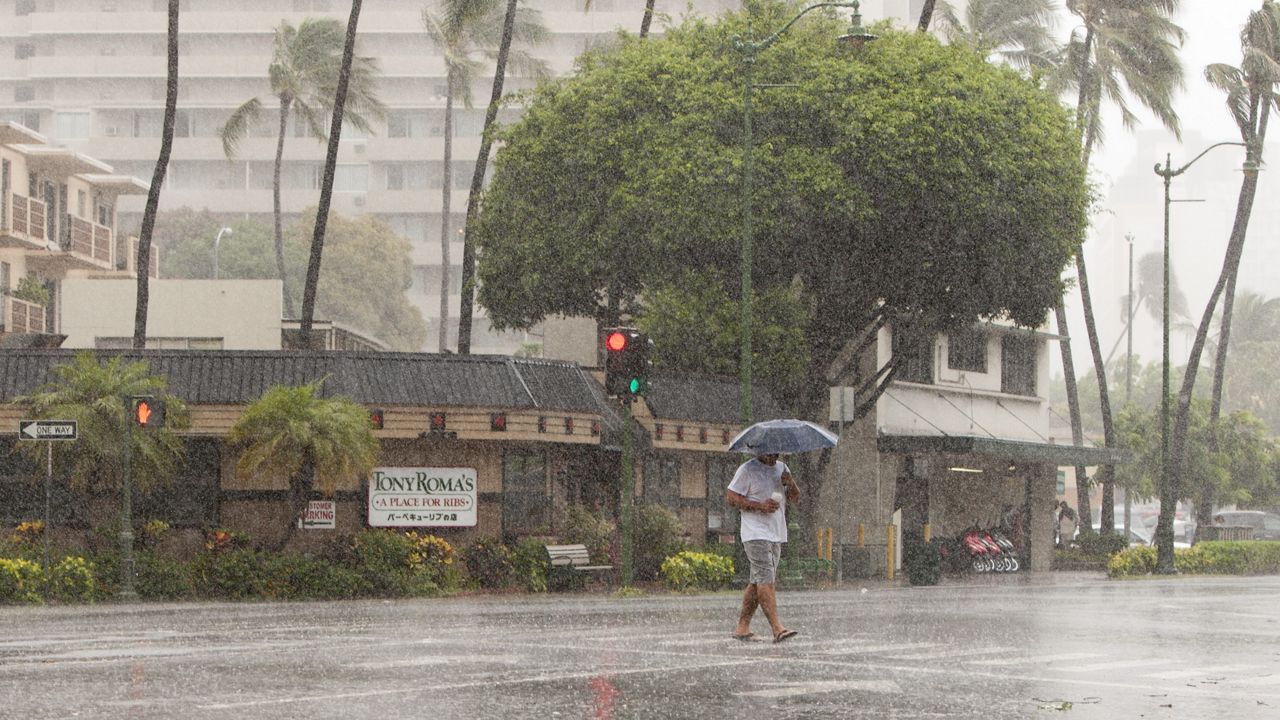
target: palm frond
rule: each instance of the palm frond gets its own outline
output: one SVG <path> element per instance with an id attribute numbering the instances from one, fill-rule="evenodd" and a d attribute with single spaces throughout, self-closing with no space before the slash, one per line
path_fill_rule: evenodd
<path id="1" fill-rule="evenodd" d="M 1230 65 L 1221 63 L 1215 63 L 1206 67 L 1204 74 L 1207 82 L 1225 93 L 1227 107 L 1239 129 L 1243 133 L 1248 133 L 1251 125 L 1250 94 L 1244 80 L 1244 76 L 1240 69 Z"/>
<path id="2" fill-rule="evenodd" d="M 247 101 L 233 111 L 219 133 L 225 156 L 229 159 L 233 158 L 239 143 L 247 135 L 250 128 L 257 123 L 261 115 L 262 107 L 261 101 L 255 97 Z"/>

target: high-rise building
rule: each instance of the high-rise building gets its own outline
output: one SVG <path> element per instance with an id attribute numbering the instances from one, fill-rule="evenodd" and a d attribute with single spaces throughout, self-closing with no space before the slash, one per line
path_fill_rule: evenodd
<path id="1" fill-rule="evenodd" d="M 167 0 L 0 0 L 0 118 L 34 128 L 55 143 L 105 161 L 119 174 L 150 180 L 158 150 L 165 96 Z M 180 86 L 174 148 L 161 201 L 161 209 L 207 209 L 225 219 L 248 217 L 269 220 L 272 209 L 272 174 L 277 126 L 267 80 L 274 30 L 283 20 L 295 26 L 307 17 L 325 16 L 345 22 L 351 5 L 340 0 L 182 0 L 180 24 Z M 379 95 L 390 111 L 370 134 L 344 128 L 335 181 L 333 207 L 338 214 L 374 214 L 411 241 L 415 268 L 411 299 L 429 320 L 428 350 L 437 349 L 442 275 L 442 167 L 445 72 L 441 54 L 425 33 L 421 13 L 433 0 L 380 0 L 363 4 L 357 53 L 376 57 L 380 65 Z M 553 34 L 550 41 L 532 51 L 560 74 L 571 71 L 573 59 L 594 43 L 607 39 L 619 28 L 638 32 L 644 5 L 640 0 L 593 0 L 584 12 L 584 0 L 527 0 Z M 448 348 L 456 345 L 464 213 L 492 79 L 482 75 L 471 90 L 475 106 L 455 108 L 448 285 L 452 296 Z M 282 198 L 288 222 L 316 204 L 325 147 L 298 124 L 292 124 L 285 148 Z M 249 133 L 231 162 L 225 157 L 218 133 L 234 108 L 255 95 L 264 101 L 264 122 Z M 921 0 L 864 0 L 863 13 L 868 23 L 887 16 L 909 25 L 918 16 Z M 481 311 L 473 329 L 473 352 L 511 352 L 525 338 L 491 332 Z M 145 196 L 121 196 L 118 208 L 121 229 L 138 227 Z M 685 0 L 656 0 L 653 33 L 662 32 L 662 17 L 678 18 L 687 13 Z M 694 11 L 710 17 L 740 5 L 734 0 L 693 0 Z M 533 80 L 515 75 L 505 82 L 508 91 L 531 87 Z M 518 110 L 504 110 L 500 119 L 510 121 Z"/>

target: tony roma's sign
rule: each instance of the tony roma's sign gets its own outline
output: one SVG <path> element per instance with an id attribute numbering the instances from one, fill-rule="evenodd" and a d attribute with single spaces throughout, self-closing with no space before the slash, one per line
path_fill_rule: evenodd
<path id="1" fill-rule="evenodd" d="M 475 468 L 391 467 L 380 467 L 372 471 L 368 488 L 368 525 L 375 527 L 418 527 L 427 526 L 469 527 L 477 525 L 477 476 Z"/>

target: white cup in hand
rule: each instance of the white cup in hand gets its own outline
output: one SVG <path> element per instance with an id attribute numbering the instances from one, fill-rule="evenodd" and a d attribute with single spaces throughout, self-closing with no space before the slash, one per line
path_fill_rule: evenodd
<path id="1" fill-rule="evenodd" d="M 771 498 L 775 503 L 781 504 L 784 497 L 783 493 L 776 491 L 772 493 Z"/>

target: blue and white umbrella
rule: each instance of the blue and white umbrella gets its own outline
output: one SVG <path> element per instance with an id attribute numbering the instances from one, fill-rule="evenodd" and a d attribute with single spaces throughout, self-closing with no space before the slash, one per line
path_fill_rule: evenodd
<path id="1" fill-rule="evenodd" d="M 778 419 L 756 423 L 738 434 L 730 443 L 729 450 L 757 455 L 781 453 L 796 453 L 819 449 L 834 447 L 838 441 L 838 436 L 831 432 L 812 422 L 794 419 Z"/>

